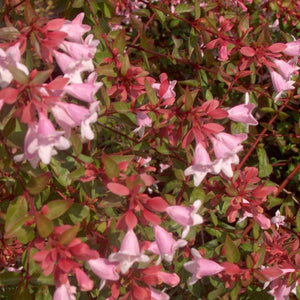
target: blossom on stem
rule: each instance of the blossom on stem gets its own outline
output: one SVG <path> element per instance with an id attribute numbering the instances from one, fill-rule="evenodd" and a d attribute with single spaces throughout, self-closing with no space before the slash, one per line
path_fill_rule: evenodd
<path id="1" fill-rule="evenodd" d="M 183 232 L 182 233 L 182 238 L 184 238 L 187 236 L 191 226 L 193 226 L 204 223 L 203 222 L 203 218 L 199 215 L 198 216 L 197 212 L 202 204 L 200 200 L 196 200 L 191 207 L 186 207 L 177 205 L 173 206 L 169 206 L 166 210 L 167 214 L 177 223 L 183 226 L 184 228 Z"/>
<path id="2" fill-rule="evenodd" d="M 61 284 L 58 288 L 57 286 L 53 296 L 53 300 L 75 300 L 76 298 L 75 293 L 76 295 L 76 287 L 70 285 L 69 281 L 68 280 L 65 284 Z"/>
<path id="3" fill-rule="evenodd" d="M 119 262 L 120 266 L 120 269 L 123 274 L 127 273 L 127 272 L 135 262 L 146 262 L 150 261 L 148 256 L 143 254 L 143 251 L 141 251 L 139 245 L 138 240 L 133 230 L 129 230 L 123 238 L 120 250 L 116 253 L 112 253 L 109 257 L 109 261 L 112 262 Z"/>
<path id="4" fill-rule="evenodd" d="M 212 162 L 210 158 L 208 153 L 201 143 L 198 143 L 196 146 L 194 156 L 194 161 L 193 165 L 185 169 L 184 174 L 186 176 L 193 175 L 194 185 L 196 186 L 200 185 L 200 184 L 207 174 L 208 173 L 213 172 L 214 166 L 214 162 Z"/>
<path id="5" fill-rule="evenodd" d="M 16 161 L 20 161 L 26 159 L 29 161 L 33 168 L 36 168 L 40 160 L 45 164 L 49 164 L 52 156 L 57 153 L 54 148 L 61 150 L 65 150 L 69 148 L 71 144 L 64 136 L 64 132 L 62 131 L 59 132 L 55 130 L 54 126 L 47 116 L 40 112 L 39 118 L 39 122 L 37 122 L 30 124 L 25 137 L 24 148 L 24 154 L 15 156 L 14 159 Z"/>
<path id="6" fill-rule="evenodd" d="M 255 106 L 252 102 L 248 104 L 249 100 L 249 94 L 250 93 L 246 92 L 245 97 L 245 104 L 238 105 L 231 108 L 232 109 L 227 110 L 228 114 L 228 118 L 232 120 L 232 121 L 245 123 L 247 125 L 252 125 L 256 126 L 258 123 L 256 119 L 252 116 L 252 112 Z"/>
<path id="7" fill-rule="evenodd" d="M 143 112 L 137 112 L 137 115 L 136 115 L 138 127 L 132 131 L 134 132 L 138 132 L 139 136 L 139 137 L 143 137 L 145 130 L 146 127 L 150 127 L 152 126 L 152 122 L 151 118 L 149 118 L 147 114 Z"/>
<path id="8" fill-rule="evenodd" d="M 100 290 L 103 288 L 107 280 L 114 281 L 118 280 L 119 279 L 119 275 L 117 271 L 117 267 L 118 263 L 114 262 L 111 262 L 107 259 L 102 258 L 98 258 L 96 259 L 91 259 L 87 261 L 88 264 L 91 269 L 101 280 L 100 286 Z"/>
<path id="9" fill-rule="evenodd" d="M 172 262 L 175 252 L 178 248 L 183 247 L 187 244 L 187 241 L 180 239 L 176 241 L 173 239 L 172 234 L 168 232 L 164 229 L 158 225 L 155 225 L 154 228 L 155 238 L 155 242 L 152 243 L 148 249 L 150 251 L 158 255 L 159 255 L 159 257 L 156 264 L 158 265 L 162 260 L 165 260 L 170 263 Z"/>
<path id="10" fill-rule="evenodd" d="M 286 225 L 285 224 L 285 219 L 286 217 L 281 215 L 279 210 L 277 210 L 274 217 L 271 218 L 271 223 L 275 224 L 278 229 L 279 227 L 280 226 Z"/>
<path id="11" fill-rule="evenodd" d="M 221 266 L 217 263 L 211 260 L 202 258 L 202 257 L 196 249 L 192 248 L 191 250 L 194 260 L 186 263 L 185 262 L 184 267 L 188 272 L 192 273 L 192 276 L 188 284 L 191 285 L 195 284 L 198 279 L 200 279 L 205 276 L 209 276 L 214 275 L 224 270 L 224 267 Z"/>

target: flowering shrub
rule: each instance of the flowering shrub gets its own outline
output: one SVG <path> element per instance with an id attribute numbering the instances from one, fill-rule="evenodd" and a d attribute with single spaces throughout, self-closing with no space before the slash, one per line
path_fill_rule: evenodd
<path id="1" fill-rule="evenodd" d="M 297 183 L 300 168 L 299 147 L 300 141 L 298 79 L 300 44 L 299 1 L 238 1 L 162 0 L 46 1 L 13 0 L 5 2 L 1 8 L 0 49 L 0 109 L 1 131 L 0 159 L 1 223 L 0 282 L 3 298 L 38 299 L 161 299 L 300 299 L 300 255 L 299 250 L 300 236 L 299 187 Z"/>

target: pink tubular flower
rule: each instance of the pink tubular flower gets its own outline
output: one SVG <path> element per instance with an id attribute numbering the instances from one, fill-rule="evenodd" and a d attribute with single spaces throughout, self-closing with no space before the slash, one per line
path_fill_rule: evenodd
<path id="1" fill-rule="evenodd" d="M 60 132 L 56 131 L 51 121 L 42 113 L 40 113 L 39 122 L 37 123 L 30 124 L 27 133 L 25 137 L 24 154 L 15 156 L 15 161 L 20 161 L 26 159 L 29 161 L 33 168 L 36 168 L 38 163 L 40 160 L 45 164 L 49 164 L 52 156 L 57 153 L 54 148 L 56 148 L 60 150 L 64 150 L 70 148 L 70 142 L 63 136 L 64 132 Z"/>
<path id="2" fill-rule="evenodd" d="M 193 165 L 184 170 L 184 175 L 186 176 L 193 175 L 194 185 L 196 186 L 200 185 L 200 184 L 207 174 L 213 172 L 213 168 L 214 164 L 211 160 L 208 153 L 201 143 L 198 143 L 195 149 L 194 157 L 194 161 Z"/>
<path id="3" fill-rule="evenodd" d="M 298 39 L 298 40 L 284 44 L 286 45 L 286 47 L 282 52 L 287 55 L 292 56 L 299 56 L 300 54 L 300 39 Z"/>
<path id="4" fill-rule="evenodd" d="M 286 225 L 285 224 L 285 219 L 286 217 L 281 215 L 279 210 L 277 210 L 274 217 L 271 218 L 271 223 L 275 224 L 278 229 L 279 227 L 280 226 Z"/>
<path id="5" fill-rule="evenodd" d="M 109 257 L 109 261 L 112 262 L 119 262 L 120 266 L 120 269 L 123 274 L 125 274 L 135 262 L 148 262 L 150 258 L 146 255 L 144 255 L 139 246 L 138 240 L 133 230 L 129 230 L 124 237 L 119 252 L 115 253 L 112 253 Z"/>
<path id="6" fill-rule="evenodd" d="M 235 106 L 227 111 L 228 113 L 228 118 L 236 122 L 241 122 L 246 124 L 247 125 L 252 125 L 256 126 L 258 123 L 256 119 L 252 116 L 252 112 L 255 106 L 253 103 L 248 104 L 249 100 L 249 95 L 250 94 L 246 93 L 245 98 L 245 104 L 243 104 Z"/>
<path id="7" fill-rule="evenodd" d="M 115 281 L 119 279 L 119 275 L 116 270 L 118 263 L 111 262 L 107 259 L 102 258 L 99 258 L 95 259 L 91 259 L 87 261 L 88 264 L 91 269 L 101 280 L 100 286 L 100 290 L 103 288 L 107 280 Z"/>
<path id="8" fill-rule="evenodd" d="M 60 29 L 60 31 L 65 32 L 67 35 L 68 40 L 72 41 L 73 42 L 81 43 L 82 41 L 82 37 L 86 32 L 90 31 L 91 27 L 89 25 L 83 24 L 82 23 L 84 17 L 84 13 L 81 13 L 77 15 L 76 18 L 71 21 L 66 21 L 66 22 Z"/>
<path id="9" fill-rule="evenodd" d="M 155 238 L 155 242 L 152 243 L 148 249 L 150 251 L 154 253 L 159 255 L 159 257 L 156 264 L 158 265 L 163 259 L 170 263 L 172 262 L 175 252 L 178 248 L 183 247 L 187 244 L 187 241 L 180 239 L 176 241 L 173 239 L 172 234 L 168 232 L 164 229 L 161 227 L 155 224 L 154 228 Z"/>
<path id="10" fill-rule="evenodd" d="M 170 299 L 169 295 L 168 295 L 162 291 L 157 291 L 159 290 L 154 289 L 151 287 L 149 287 L 151 294 L 151 300 L 168 300 Z"/>
<path id="11" fill-rule="evenodd" d="M 169 206 L 166 210 L 167 214 L 177 223 L 183 226 L 184 228 L 183 232 L 182 233 L 182 238 L 184 238 L 187 236 L 190 229 L 190 226 L 194 226 L 203 223 L 203 218 L 199 215 L 197 213 L 201 205 L 201 201 L 200 200 L 196 200 L 191 207 L 177 206 Z"/>
<path id="12" fill-rule="evenodd" d="M 87 275 L 83 270 L 79 268 L 75 268 L 75 272 L 76 278 L 80 287 L 80 290 L 83 291 L 89 291 L 93 289 L 94 283 Z"/>
<path id="13" fill-rule="evenodd" d="M 143 112 L 138 112 L 136 116 L 137 120 L 138 127 L 134 130 L 132 131 L 134 132 L 138 132 L 139 136 L 142 137 L 143 137 L 145 130 L 146 127 L 150 127 L 152 126 L 152 122 L 151 118 L 149 118 L 147 114 Z"/>
<path id="14" fill-rule="evenodd" d="M 285 80 L 289 80 L 291 76 L 292 76 L 294 72 L 300 69 L 299 67 L 295 67 L 297 66 L 292 62 L 286 62 L 282 60 L 275 59 L 271 60 L 275 63 L 276 67 L 278 70 L 280 74 Z"/>
<path id="15" fill-rule="evenodd" d="M 244 149 L 242 145 L 241 146 L 242 141 L 247 140 L 247 134 L 239 134 L 233 135 L 226 133 L 222 132 L 214 135 L 211 139 L 213 145 L 213 149 L 217 159 L 214 169 L 215 174 L 221 171 L 228 177 L 232 177 L 233 175 L 231 164 L 239 164 L 239 159 L 237 153 Z"/>
<path id="16" fill-rule="evenodd" d="M 76 298 L 75 293 L 76 295 L 76 287 L 74 286 L 70 286 L 70 284 L 68 280 L 65 284 L 63 284 L 56 288 L 56 289 L 53 296 L 53 300 L 75 300 Z"/>
<path id="17" fill-rule="evenodd" d="M 102 87 L 103 83 L 101 82 L 96 82 L 97 76 L 98 75 L 94 72 L 89 75 L 89 76 L 85 82 L 86 83 L 78 83 L 66 85 L 63 90 L 68 93 L 70 95 L 78 99 L 86 102 L 91 103 L 95 102 L 95 101 L 94 97 L 98 90 Z"/>
<path id="18" fill-rule="evenodd" d="M 269 69 L 271 75 L 272 83 L 274 88 L 277 93 L 274 100 L 276 103 L 279 98 L 280 98 L 281 94 L 285 91 L 294 89 L 293 83 L 294 85 L 295 81 L 289 80 L 287 80 L 278 73 L 270 68 Z"/>
<path id="19" fill-rule="evenodd" d="M 192 248 L 191 250 L 194 260 L 186 263 L 185 262 L 184 267 L 188 272 L 192 273 L 192 278 L 190 279 L 188 284 L 191 285 L 195 284 L 198 279 L 200 279 L 205 276 L 209 276 L 214 275 L 224 270 L 224 268 L 214 261 L 202 258 L 202 257 L 196 249 Z"/>
<path id="20" fill-rule="evenodd" d="M 82 139 L 92 140 L 94 138 L 94 134 L 89 124 L 96 122 L 97 118 L 98 102 L 94 102 L 90 105 L 90 109 L 72 103 L 58 102 L 50 109 L 56 121 L 65 131 L 67 137 L 70 137 L 71 132 L 71 128 L 73 128 L 77 126 L 81 126 L 81 135 Z"/>

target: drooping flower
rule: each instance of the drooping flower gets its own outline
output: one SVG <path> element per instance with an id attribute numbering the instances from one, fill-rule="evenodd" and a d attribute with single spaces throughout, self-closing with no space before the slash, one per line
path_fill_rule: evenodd
<path id="1" fill-rule="evenodd" d="M 120 250 L 116 253 L 112 253 L 109 257 L 109 261 L 112 262 L 119 262 L 120 265 L 120 269 L 123 274 L 127 273 L 127 272 L 135 262 L 146 262 L 150 261 L 148 256 L 143 254 L 143 251 L 140 250 L 140 246 L 139 245 L 138 240 L 133 230 L 129 230 L 123 238 Z"/>
<path id="2" fill-rule="evenodd" d="M 69 140 L 64 137 L 64 131 L 56 131 L 51 121 L 42 113 L 40 112 L 39 121 L 29 125 L 25 138 L 24 149 L 24 154 L 15 156 L 14 159 L 16 161 L 20 161 L 26 159 L 29 161 L 33 168 L 36 168 L 40 160 L 45 164 L 49 164 L 52 156 L 57 153 L 54 148 L 61 150 L 65 150 L 69 148 L 71 144 L 70 144 Z"/>
<path id="3" fill-rule="evenodd" d="M 170 263 L 172 262 L 175 252 L 178 248 L 183 247 L 187 244 L 187 241 L 180 239 L 176 241 L 173 239 L 172 234 L 168 232 L 164 229 L 158 225 L 155 225 L 154 228 L 155 238 L 155 242 L 152 243 L 148 249 L 150 251 L 158 255 L 159 255 L 159 257 L 156 264 L 158 265 L 162 260 L 165 260 Z"/>
<path id="4" fill-rule="evenodd" d="M 53 300 L 75 300 L 76 298 L 75 293 L 76 295 L 76 287 L 70 285 L 69 281 L 68 281 L 64 284 L 63 284 L 56 288 L 56 289 L 53 296 Z"/>
<path id="5" fill-rule="evenodd" d="M 146 127 L 150 127 L 152 126 L 152 122 L 151 118 L 149 118 L 147 114 L 143 112 L 138 112 L 136 116 L 137 120 L 138 127 L 132 131 L 134 132 L 138 132 L 139 136 L 142 137 L 144 136 L 145 129 Z"/>
<path id="6" fill-rule="evenodd" d="M 271 223 L 275 224 L 278 229 L 279 227 L 280 226 L 286 225 L 285 224 L 285 219 L 286 217 L 281 215 L 279 210 L 277 210 L 274 217 L 271 218 Z"/>
<path id="7" fill-rule="evenodd" d="M 299 56 L 300 54 L 300 39 L 298 39 L 298 40 L 284 44 L 286 45 L 286 47 L 282 52 L 287 55 L 292 56 Z"/>
<path id="8" fill-rule="evenodd" d="M 191 250 L 194 260 L 186 263 L 185 262 L 184 267 L 188 272 L 192 273 L 192 276 L 188 284 L 191 285 L 195 284 L 198 279 L 200 279 L 205 276 L 209 276 L 214 275 L 224 270 L 224 268 L 217 263 L 211 260 L 203 258 L 202 257 L 196 249 L 192 248 Z"/>
<path id="9" fill-rule="evenodd" d="M 191 207 L 186 207 L 177 205 L 173 206 L 169 206 L 166 210 L 167 214 L 176 222 L 184 227 L 184 229 L 182 233 L 182 238 L 186 237 L 189 231 L 191 226 L 193 226 L 204 223 L 203 222 L 203 218 L 199 215 L 197 213 L 201 205 L 201 201 L 200 200 L 196 200 Z"/>
<path id="10" fill-rule="evenodd" d="M 186 176 L 193 175 L 194 185 L 196 186 L 200 185 L 200 184 L 207 174 L 208 173 L 212 173 L 214 168 L 214 164 L 211 160 L 208 153 L 201 143 L 198 143 L 196 146 L 194 156 L 194 160 L 193 165 L 184 170 L 184 175 Z"/>
<path id="11" fill-rule="evenodd" d="M 88 264 L 93 272 L 94 273 L 101 279 L 100 288 L 99 287 L 100 291 L 104 286 L 107 280 L 115 281 L 119 279 L 119 275 L 116 269 L 117 269 L 118 262 L 111 262 L 107 259 L 102 258 L 98 258 L 96 259 L 91 259 L 87 261 Z"/>
<path id="12" fill-rule="evenodd" d="M 257 120 L 253 117 L 252 112 L 255 107 L 254 103 L 249 103 L 249 94 L 250 93 L 246 92 L 245 97 L 245 104 L 241 104 L 233 107 L 231 109 L 227 110 L 228 114 L 228 118 L 236 122 L 241 122 L 246 124 L 247 125 L 252 125 L 256 126 L 258 124 Z"/>

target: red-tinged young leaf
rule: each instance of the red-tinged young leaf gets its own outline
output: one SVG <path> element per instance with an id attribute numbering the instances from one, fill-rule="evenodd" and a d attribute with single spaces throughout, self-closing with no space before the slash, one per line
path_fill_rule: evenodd
<path id="1" fill-rule="evenodd" d="M 278 53 L 281 52 L 286 49 L 287 46 L 285 44 L 281 43 L 276 43 L 272 45 L 267 48 L 270 51 L 274 53 Z"/>
<path id="2" fill-rule="evenodd" d="M 36 218 L 36 222 L 37 230 L 39 234 L 42 238 L 46 238 L 47 237 L 52 233 L 54 226 L 51 220 L 49 220 L 46 216 L 39 214 Z"/>
<path id="3" fill-rule="evenodd" d="M 130 210 L 125 214 L 125 221 L 128 228 L 128 230 L 130 230 L 134 228 L 137 224 L 137 219 L 134 213 Z"/>
<path id="4" fill-rule="evenodd" d="M 185 136 L 182 142 L 182 143 L 181 147 L 184 149 L 189 145 L 191 144 L 194 138 L 193 132 L 191 129 Z"/>
<path id="5" fill-rule="evenodd" d="M 65 245 L 69 244 L 76 236 L 80 228 L 80 224 L 78 223 L 67 230 L 60 236 L 59 241 L 60 244 Z"/>
<path id="6" fill-rule="evenodd" d="M 47 30 L 54 31 L 59 30 L 66 22 L 66 20 L 62 18 L 58 18 L 51 20 L 44 26 L 43 30 Z"/>
<path id="7" fill-rule="evenodd" d="M 155 183 L 155 179 L 151 176 L 145 173 L 141 173 L 143 174 L 140 174 L 140 177 L 146 186 L 150 186 Z"/>
<path id="8" fill-rule="evenodd" d="M 241 273 L 242 270 L 241 270 L 239 266 L 233 263 L 229 262 L 224 262 L 220 264 L 221 266 L 225 268 L 225 270 L 226 274 L 231 275 L 235 275 Z"/>
<path id="9" fill-rule="evenodd" d="M 155 225 L 159 225 L 161 222 L 161 221 L 160 217 L 154 214 L 146 209 L 145 209 L 141 212 L 145 220 L 146 220 L 151 223 Z"/>
<path id="10" fill-rule="evenodd" d="M 63 89 L 68 82 L 69 82 L 69 78 L 61 77 L 57 77 L 49 83 L 46 88 L 48 89 L 57 90 Z"/>
<path id="11" fill-rule="evenodd" d="M 251 75 L 253 72 L 250 70 L 243 70 L 245 71 L 241 71 L 238 75 L 239 78 L 245 77 Z"/>
<path id="12" fill-rule="evenodd" d="M 36 120 L 36 116 L 35 105 L 31 102 L 29 102 L 26 106 L 17 111 L 17 113 L 15 114 L 21 115 L 21 122 L 27 124 L 29 124 L 35 121 Z"/>
<path id="13" fill-rule="evenodd" d="M 260 273 L 270 281 L 275 279 L 279 277 L 283 274 L 283 270 L 282 272 L 279 268 L 273 267 L 268 267 L 270 268 L 266 268 L 262 270 L 260 270 Z"/>
<path id="14" fill-rule="evenodd" d="M 65 199 L 63 200 L 54 200 L 49 202 L 45 205 L 43 206 L 47 207 L 48 210 L 46 214 L 45 215 L 48 219 L 52 220 L 57 218 L 64 214 L 71 206 L 73 204 L 73 200 L 71 199 Z"/>
<path id="15" fill-rule="evenodd" d="M 255 49 L 254 49 L 250 47 L 242 47 L 240 50 L 241 53 L 245 56 L 249 57 L 253 57 L 256 53 Z"/>
<path id="16" fill-rule="evenodd" d="M 215 48 L 218 41 L 218 39 L 215 39 L 206 44 L 206 47 L 207 49 L 211 49 Z"/>
<path id="17" fill-rule="evenodd" d="M 232 240 L 229 235 L 227 235 L 225 241 L 225 254 L 228 261 L 232 263 L 238 263 L 240 260 L 240 253 L 237 246 L 235 244 Z"/>
<path id="18" fill-rule="evenodd" d="M 121 184 L 112 182 L 111 182 L 107 184 L 107 188 L 112 192 L 117 195 L 124 196 L 126 196 L 130 194 L 130 190 L 125 186 Z"/>
<path id="19" fill-rule="evenodd" d="M 266 245 L 262 245 L 264 246 L 261 246 L 259 250 L 257 251 L 258 257 L 256 262 L 254 266 L 254 268 L 259 268 L 262 264 L 263 266 L 266 252 Z"/>
<path id="20" fill-rule="evenodd" d="M 274 186 L 264 186 L 262 185 L 252 191 L 252 194 L 254 198 L 264 198 L 268 195 L 277 191 L 277 188 Z"/>
<path id="21" fill-rule="evenodd" d="M 226 110 L 219 108 L 217 109 L 216 109 L 208 113 L 208 115 L 214 119 L 223 119 L 227 117 L 228 116 L 228 112 Z"/>
<path id="22" fill-rule="evenodd" d="M 102 160 L 104 164 L 104 168 L 106 173 L 108 177 L 112 179 L 112 178 L 120 176 L 119 175 L 119 168 L 117 162 L 116 162 L 110 157 L 104 153 L 102 155 Z"/>
<path id="23" fill-rule="evenodd" d="M 159 91 L 159 96 L 162 97 L 167 91 L 169 87 L 169 81 L 167 80 L 165 80 L 161 83 Z"/>
<path id="24" fill-rule="evenodd" d="M 225 128 L 221 125 L 216 123 L 208 123 L 203 125 L 202 124 L 202 129 L 208 132 L 213 133 L 218 133 L 223 131 L 224 129 Z"/>
<path id="25" fill-rule="evenodd" d="M 162 212 L 164 212 L 167 207 L 169 206 L 167 202 L 161 197 L 157 196 L 159 197 L 149 198 L 151 199 L 147 200 L 146 206 L 155 211 Z"/>
<path id="26" fill-rule="evenodd" d="M 8 87 L 3 89 L 0 91 L 0 100 L 2 100 L 6 103 L 9 104 L 13 104 L 17 99 L 19 93 L 18 89 L 10 88 L 12 87 Z"/>

